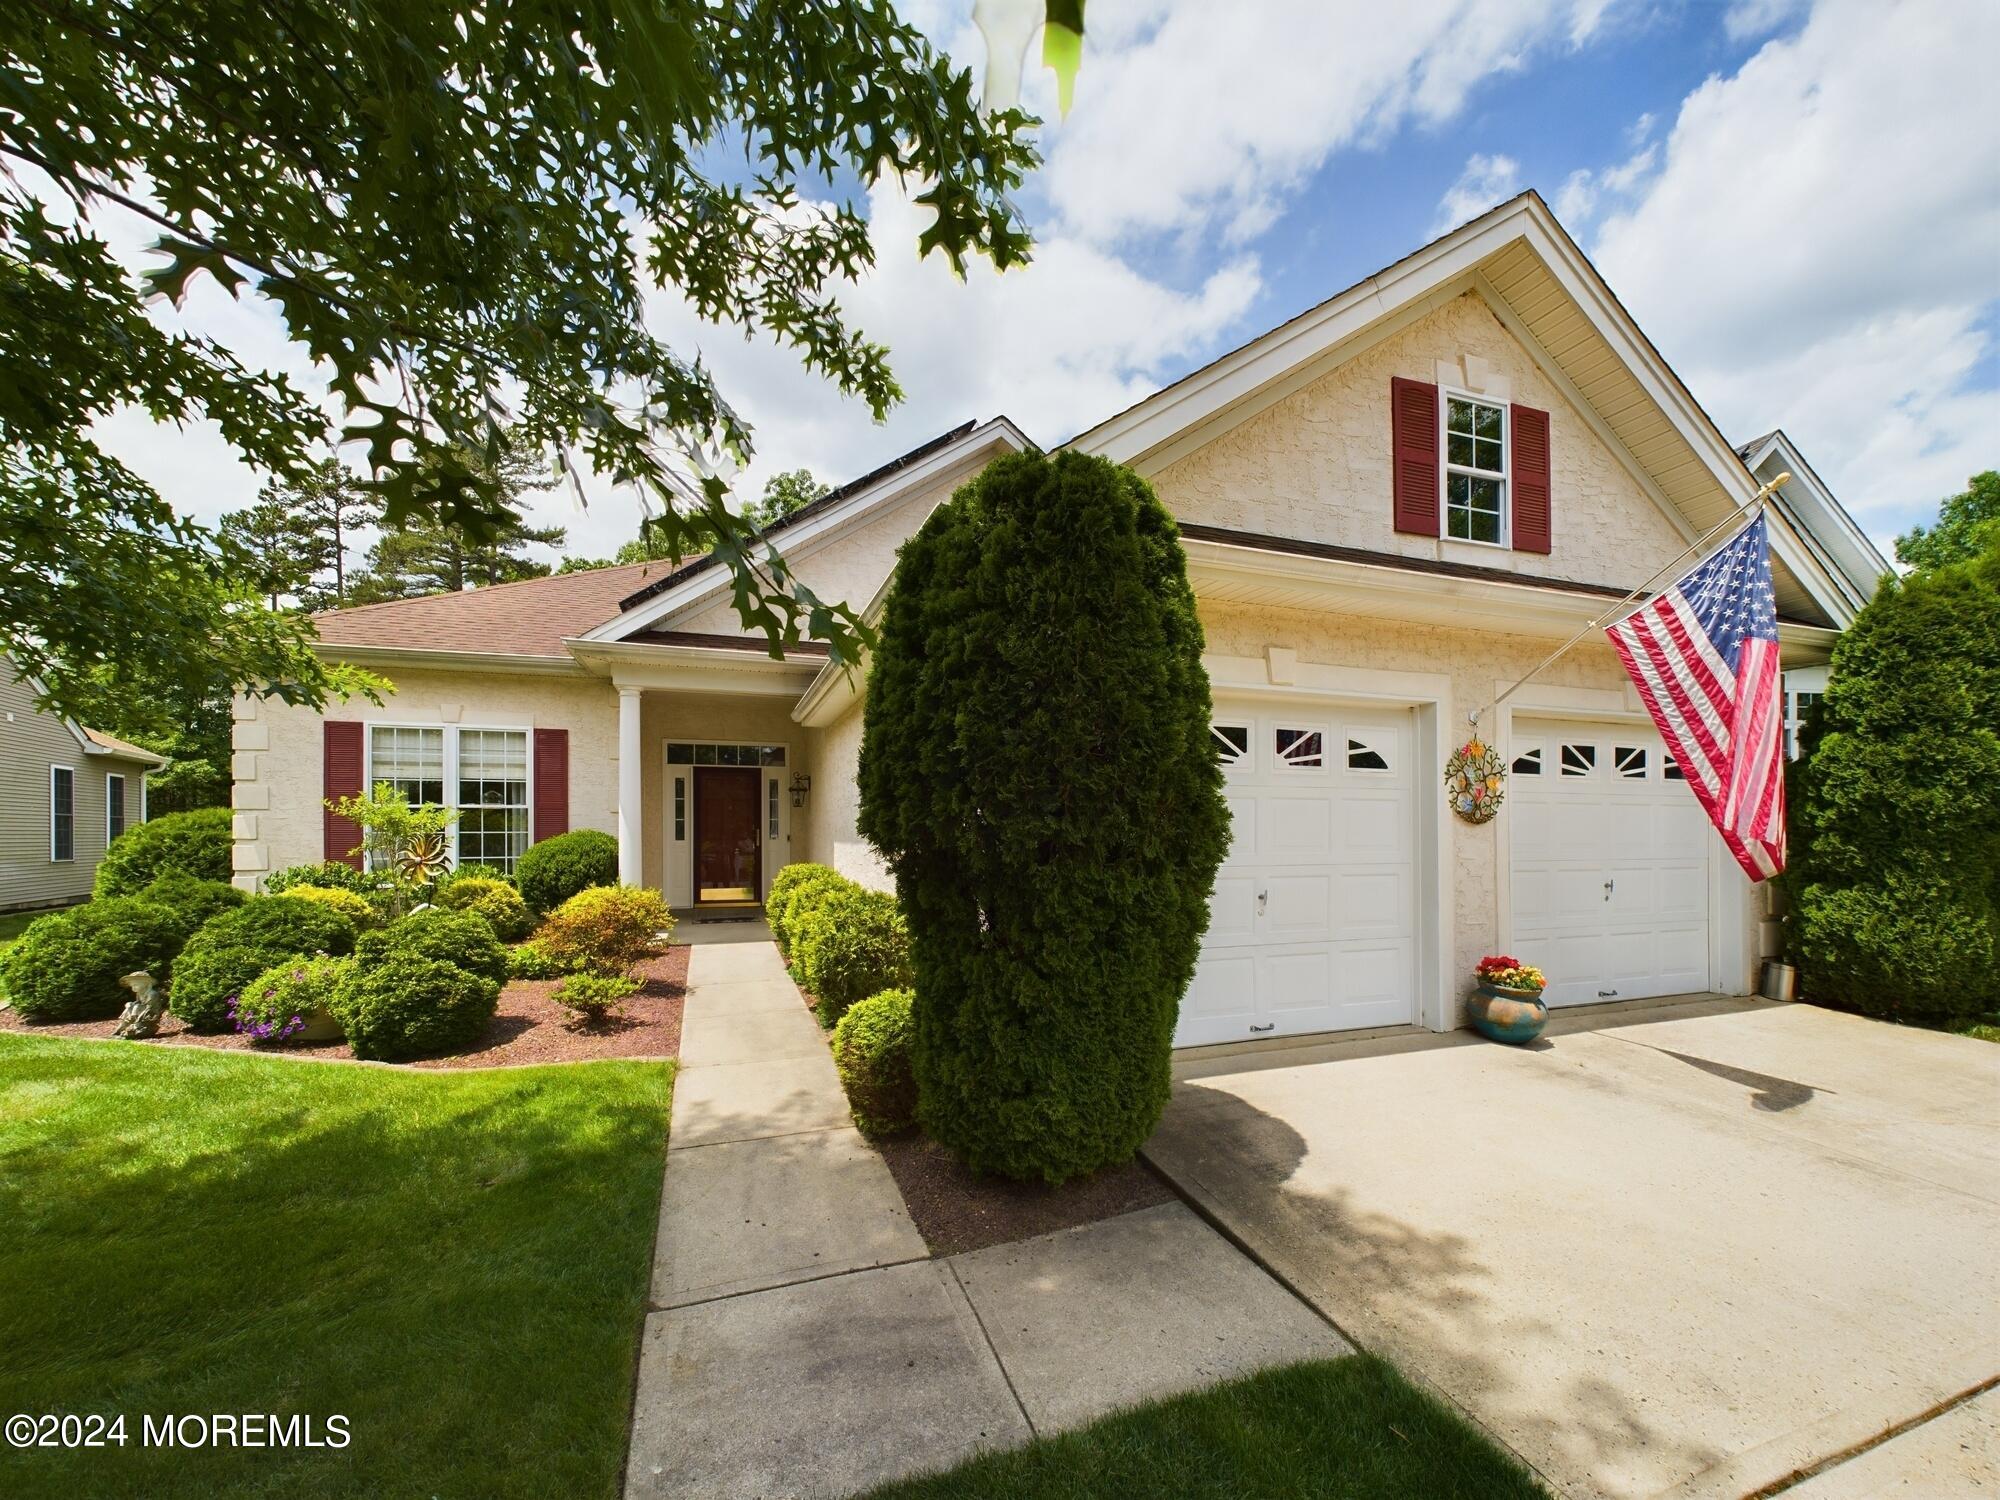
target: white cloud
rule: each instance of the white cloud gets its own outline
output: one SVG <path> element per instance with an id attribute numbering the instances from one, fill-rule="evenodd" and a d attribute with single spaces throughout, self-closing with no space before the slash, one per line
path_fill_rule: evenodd
<path id="1" fill-rule="evenodd" d="M 1520 186 L 1518 162 L 1504 155 L 1475 154 L 1469 157 L 1459 177 L 1441 198 L 1437 214 L 1432 226 L 1432 235 L 1439 235 L 1473 218 L 1516 193 Z"/>
<path id="2" fill-rule="evenodd" d="M 1571 232 L 1575 233 L 1596 214 L 1601 201 L 1607 197 L 1622 198 L 1630 196 L 1652 170 L 1657 157 L 1657 145 L 1647 144 L 1618 165 L 1597 172 L 1581 169 L 1571 172 L 1559 189 L 1553 206 L 1557 216 Z M 1651 115 L 1641 116 L 1640 124 L 1650 128 Z"/>
<path id="3" fill-rule="evenodd" d="M 1824 0 L 1796 34 L 1768 42 L 1732 76 L 1711 78 L 1684 100 L 1658 169 L 1631 206 L 1605 221 L 1592 253 L 1606 277 L 1730 436 L 1741 439 L 1782 424 L 1865 527 L 1885 536 L 1929 510 L 2000 449 L 2000 390 L 1976 383 L 2000 289 L 2000 127 L 1992 113 L 1966 104 L 1984 96 L 1989 59 L 2000 51 L 2000 10 L 1943 3 L 1884 8 L 1863 0 Z"/>
<path id="4" fill-rule="evenodd" d="M 1724 18 L 1725 30 L 1730 39 L 1739 41 L 1767 34 L 1777 29 L 1806 7 L 1810 0 L 1733 0 Z"/>

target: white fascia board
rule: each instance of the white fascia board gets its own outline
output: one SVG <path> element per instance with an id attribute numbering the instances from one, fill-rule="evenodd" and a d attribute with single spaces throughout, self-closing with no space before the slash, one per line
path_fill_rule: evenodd
<path id="1" fill-rule="evenodd" d="M 1801 523 L 1825 547 L 1861 601 L 1871 598 L 1880 580 L 1894 570 L 1782 429 L 1769 434 L 1745 460 L 1750 470 L 1761 479 L 1774 476 L 1777 471 L 1788 470 L 1794 478 L 1778 493 L 1796 512 Z"/>
<path id="2" fill-rule="evenodd" d="M 775 660 L 762 653 L 653 643 L 594 642 L 578 637 L 565 642 L 579 663 L 594 675 L 610 678 L 615 686 L 703 693 L 768 696 L 796 699 L 814 681 L 818 666 L 796 661 Z"/>
<path id="3" fill-rule="evenodd" d="M 523 675 L 581 676 L 579 664 L 569 656 L 560 656 L 350 645 L 314 642 L 311 649 L 323 660 L 392 672 L 397 668 Z"/>
<path id="4" fill-rule="evenodd" d="M 825 514 L 784 530 L 773 544 L 788 561 L 806 555 L 818 545 L 864 523 L 875 511 L 930 485 L 994 447 L 1020 451 L 1030 446 L 1029 441 L 1009 419 L 995 418 L 979 425 L 963 438 L 890 475 L 829 509 Z M 708 603 L 729 590 L 730 576 L 725 568 L 709 568 L 591 630 L 579 639 L 588 642 L 615 642 L 677 614 Z"/>

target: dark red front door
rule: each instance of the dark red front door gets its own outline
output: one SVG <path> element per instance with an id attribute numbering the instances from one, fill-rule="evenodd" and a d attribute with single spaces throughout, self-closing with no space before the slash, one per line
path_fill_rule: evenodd
<path id="1" fill-rule="evenodd" d="M 696 901 L 755 901 L 761 899 L 759 817 L 760 771 L 750 767 L 698 767 L 694 768 L 695 873 Z"/>

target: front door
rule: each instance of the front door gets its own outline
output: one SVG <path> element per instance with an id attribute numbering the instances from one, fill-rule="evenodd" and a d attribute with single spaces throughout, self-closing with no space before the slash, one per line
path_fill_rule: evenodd
<path id="1" fill-rule="evenodd" d="M 754 767 L 701 767 L 694 767 L 695 895 L 697 902 L 753 902 L 761 899 L 761 842 L 759 836 L 759 796 L 761 773 Z"/>

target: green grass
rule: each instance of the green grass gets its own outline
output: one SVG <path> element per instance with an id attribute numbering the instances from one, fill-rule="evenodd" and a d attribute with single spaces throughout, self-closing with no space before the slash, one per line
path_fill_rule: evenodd
<path id="1" fill-rule="evenodd" d="M 1959 1034 L 1989 1042 L 2000 1042 L 2000 1024 L 1990 1023 L 1976 1023 L 1959 1028 Z"/>
<path id="2" fill-rule="evenodd" d="M 1527 1471 L 1442 1403 L 1416 1389 L 1379 1358 L 1362 1356 L 1285 1367 L 1174 1400 L 1146 1405 L 1018 1450 L 981 1457 L 947 1473 L 877 1489 L 869 1500 L 1090 1500 L 1110 1496 L 1170 1496 L 1180 1500 L 1308 1500 L 1499 1500 L 1546 1495 Z"/>
<path id="3" fill-rule="evenodd" d="M 0 1493 L 12 1497 L 616 1496 L 660 1190 L 672 1064 L 609 1063 L 473 1073 L 415 1073 L 224 1054 L 0 1036 L 0 1411 L 125 1414 L 129 1445 L 96 1451 L 0 1451 Z M 352 1440 L 342 1451 L 142 1449 L 142 1415 L 242 1412 L 346 1416 Z"/>
<path id="4" fill-rule="evenodd" d="M 38 917 L 47 913 L 43 911 L 0 913 L 0 950 L 20 936 L 29 924 Z"/>

